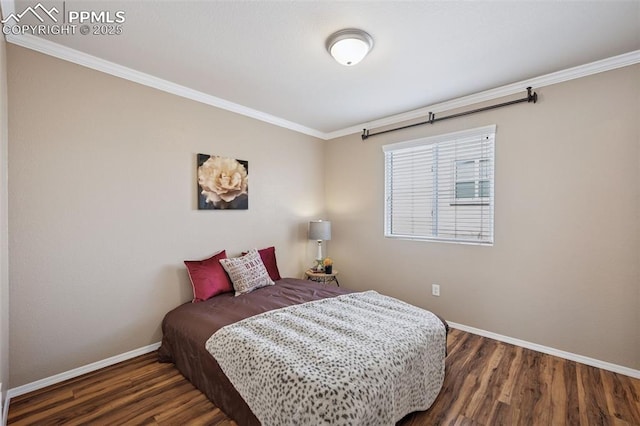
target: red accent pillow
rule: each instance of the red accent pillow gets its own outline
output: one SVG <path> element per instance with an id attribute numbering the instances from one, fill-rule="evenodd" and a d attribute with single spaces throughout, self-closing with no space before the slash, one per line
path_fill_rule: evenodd
<path id="1" fill-rule="evenodd" d="M 222 293 L 233 291 L 233 286 L 227 274 L 219 261 L 221 259 L 227 259 L 226 251 L 222 250 L 210 258 L 199 261 L 184 261 L 187 268 L 190 280 L 192 285 L 194 297 L 192 302 L 200 302 Z"/>
<path id="2" fill-rule="evenodd" d="M 276 257 L 275 252 L 275 247 L 270 247 L 258 250 L 258 252 L 266 268 L 271 279 L 274 281 L 280 280 L 281 278 L 277 265 Z M 243 252 L 242 255 L 245 255 L 249 252 Z"/>

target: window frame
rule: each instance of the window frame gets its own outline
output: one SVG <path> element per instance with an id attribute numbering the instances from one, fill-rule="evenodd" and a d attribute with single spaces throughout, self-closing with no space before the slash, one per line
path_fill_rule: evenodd
<path id="1" fill-rule="evenodd" d="M 382 146 L 384 154 L 384 238 L 456 243 L 489 246 L 495 243 L 495 218 L 494 214 L 495 198 L 495 150 L 496 124 L 482 127 L 391 144 Z M 438 199 L 441 192 L 447 192 L 452 199 L 446 202 L 438 201 L 431 206 L 431 231 L 406 234 L 392 231 L 393 214 L 390 210 L 395 202 L 391 199 L 392 187 L 392 155 L 401 151 L 410 152 L 411 149 L 416 149 L 416 155 L 423 153 L 418 149 L 432 145 L 431 170 L 434 174 L 432 189 Z M 457 229 L 453 232 L 440 224 L 439 214 L 445 214 L 445 204 L 454 209 L 476 207 L 482 209 L 478 215 L 480 223 L 478 240 L 462 234 L 466 233 Z M 472 174 L 474 185 L 474 197 L 465 197 L 457 198 L 457 182 L 472 182 L 472 178 L 458 179 L 458 168 L 456 164 L 460 161 L 474 161 L 474 169 Z M 481 155 L 472 152 L 467 156 L 457 157 L 457 153 L 452 157 L 440 154 L 441 144 L 460 144 L 455 146 L 470 144 L 473 138 L 477 138 L 481 146 Z M 438 183 L 439 163 L 445 160 L 453 160 L 453 176 L 450 183 Z M 488 181 L 488 196 L 482 196 L 481 182 Z M 483 172 L 482 165 L 483 161 L 489 161 Z M 489 221 L 488 228 L 483 225 L 485 220 Z M 445 191 L 440 188 L 449 185 Z M 488 142 L 481 142 L 485 137 Z M 454 216 L 459 213 L 455 209 Z M 410 182 L 414 183 L 413 176 Z"/>

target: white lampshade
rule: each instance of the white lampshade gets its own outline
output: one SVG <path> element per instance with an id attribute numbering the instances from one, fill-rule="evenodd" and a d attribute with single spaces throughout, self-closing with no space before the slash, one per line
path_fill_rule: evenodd
<path id="1" fill-rule="evenodd" d="M 331 240 L 331 221 L 316 220 L 316 221 L 309 221 L 308 238 L 309 240 L 313 240 L 322 241 Z"/>
<path id="2" fill-rule="evenodd" d="M 327 49 L 331 55 L 339 63 L 346 66 L 353 66 L 360 62 L 369 52 L 373 46 L 373 38 L 367 33 L 358 29 L 345 29 L 332 34 L 327 41 Z"/>

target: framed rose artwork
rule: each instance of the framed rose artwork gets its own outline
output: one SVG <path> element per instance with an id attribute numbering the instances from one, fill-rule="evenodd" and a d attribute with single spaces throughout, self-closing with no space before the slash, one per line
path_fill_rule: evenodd
<path id="1" fill-rule="evenodd" d="M 225 209 L 248 210 L 248 161 L 240 160 L 213 155 L 197 154 L 198 210 L 221 210 Z"/>

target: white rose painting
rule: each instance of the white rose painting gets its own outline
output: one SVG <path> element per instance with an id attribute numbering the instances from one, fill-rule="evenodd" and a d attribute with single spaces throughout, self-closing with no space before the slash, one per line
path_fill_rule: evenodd
<path id="1" fill-rule="evenodd" d="M 199 210 L 237 209 L 244 210 L 248 209 L 248 161 L 238 160 L 230 158 L 203 154 L 197 154 L 198 206 Z"/>

